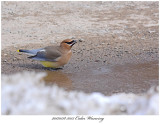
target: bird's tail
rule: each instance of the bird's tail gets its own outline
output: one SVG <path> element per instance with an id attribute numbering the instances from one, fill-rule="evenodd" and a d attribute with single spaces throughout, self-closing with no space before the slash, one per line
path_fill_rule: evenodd
<path id="1" fill-rule="evenodd" d="M 18 49 L 17 52 L 25 52 L 27 50 Z"/>
<path id="2" fill-rule="evenodd" d="M 22 49 L 17 50 L 17 52 L 21 52 L 31 55 L 36 55 L 38 51 L 42 50 L 44 48 L 41 48 L 39 49 L 26 50 Z"/>
<path id="3" fill-rule="evenodd" d="M 16 51 L 19 52 L 30 53 L 30 51 L 28 50 L 27 50 L 20 49 Z"/>
<path id="4" fill-rule="evenodd" d="M 18 50 L 17 51 L 17 52 L 21 52 L 25 53 L 29 55 L 34 55 L 33 51 L 29 50 L 20 49 Z"/>

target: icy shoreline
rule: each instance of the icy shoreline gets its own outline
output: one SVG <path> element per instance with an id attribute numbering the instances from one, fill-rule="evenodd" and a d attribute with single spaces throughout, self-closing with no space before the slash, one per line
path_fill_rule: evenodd
<path id="1" fill-rule="evenodd" d="M 1 109 L 1 113 L 5 115 L 28 114 L 33 114 L 62 115 L 77 115 L 75 114 L 83 115 L 81 114 L 90 115 L 118 115 L 124 114 L 129 115 L 155 115 L 159 114 L 159 94 L 158 87 L 151 88 L 145 95 L 141 96 L 133 94 L 127 94 L 123 93 L 119 94 L 115 94 L 111 96 L 104 96 L 103 94 L 95 92 L 96 93 L 87 94 L 82 92 L 74 91 L 69 92 L 55 85 L 51 86 L 46 86 L 42 78 L 47 74 L 43 73 L 27 72 L 23 72 L 8 76 L 9 75 L 2 75 L 2 92 L 1 90 L 2 96 L 1 100 L 2 102 Z"/>

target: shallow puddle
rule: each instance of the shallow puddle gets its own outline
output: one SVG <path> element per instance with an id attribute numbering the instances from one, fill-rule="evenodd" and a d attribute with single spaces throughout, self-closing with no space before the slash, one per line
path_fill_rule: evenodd
<path id="1" fill-rule="evenodd" d="M 86 69 L 80 72 L 74 73 L 67 73 L 61 72 L 64 70 L 54 71 L 47 71 L 48 77 L 47 75 L 44 79 L 47 83 L 48 84 L 52 84 L 56 83 L 59 86 L 64 88 L 68 90 L 74 90 L 83 91 L 88 93 L 93 92 L 100 92 L 106 95 L 110 95 L 114 93 L 121 93 L 123 92 L 128 93 L 132 92 L 133 93 L 140 94 L 146 92 L 150 87 L 159 85 L 158 84 L 158 61 L 153 62 L 137 64 L 133 64 L 117 65 L 109 67 L 105 66 L 99 67 L 89 67 Z"/>

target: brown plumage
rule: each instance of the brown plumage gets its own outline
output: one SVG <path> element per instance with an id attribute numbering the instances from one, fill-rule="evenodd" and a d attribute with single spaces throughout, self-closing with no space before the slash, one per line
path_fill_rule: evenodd
<path id="1" fill-rule="evenodd" d="M 64 65 L 67 64 L 70 59 L 72 54 L 71 50 L 72 46 L 76 43 L 76 40 L 68 39 L 64 40 L 60 43 L 60 46 L 50 46 L 43 48 L 31 50 L 18 50 L 18 52 L 22 52 L 34 55 L 27 58 L 29 58 L 40 61 L 41 63 L 44 67 L 59 68 L 59 67 Z"/>

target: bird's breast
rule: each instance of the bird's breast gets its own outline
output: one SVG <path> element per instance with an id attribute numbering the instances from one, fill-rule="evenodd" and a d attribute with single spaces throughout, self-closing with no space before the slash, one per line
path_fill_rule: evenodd
<path id="1" fill-rule="evenodd" d="M 63 65 L 67 64 L 71 57 L 72 53 L 70 50 L 68 53 L 67 51 L 67 53 L 62 55 L 58 60 L 58 62 L 62 65 Z"/>

